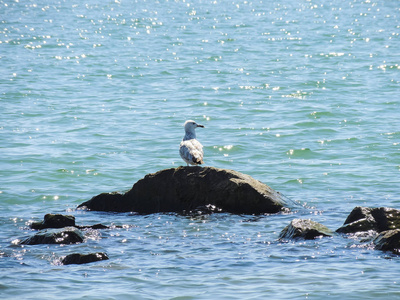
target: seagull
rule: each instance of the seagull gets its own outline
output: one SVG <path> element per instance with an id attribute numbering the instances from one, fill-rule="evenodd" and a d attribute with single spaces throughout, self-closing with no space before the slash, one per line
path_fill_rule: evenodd
<path id="1" fill-rule="evenodd" d="M 187 166 L 192 165 L 198 165 L 203 164 L 203 146 L 196 138 L 195 128 L 200 127 L 204 128 L 204 126 L 197 124 L 194 120 L 189 120 L 185 122 L 184 127 L 185 131 L 185 135 L 181 143 L 180 142 L 180 147 L 179 152 L 181 157 L 187 164 Z"/>

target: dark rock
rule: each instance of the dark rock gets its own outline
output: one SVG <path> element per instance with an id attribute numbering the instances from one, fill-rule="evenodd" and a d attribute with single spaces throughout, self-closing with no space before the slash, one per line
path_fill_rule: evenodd
<path id="1" fill-rule="evenodd" d="M 84 237 L 81 231 L 74 227 L 66 227 L 61 229 L 47 229 L 39 232 L 33 236 L 24 240 L 19 243 L 22 244 L 27 245 L 48 244 L 69 244 L 80 243 L 84 241 Z"/>
<path id="2" fill-rule="evenodd" d="M 179 167 L 160 171 L 156 173 L 147 175 L 136 183 L 126 194 L 114 193 L 104 193 L 94 197 L 88 201 L 83 203 L 78 207 L 85 207 L 90 210 L 100 211 L 149 213 L 168 212 L 190 212 L 199 207 L 215 206 L 220 211 L 242 214 L 253 214 L 276 213 L 282 210 L 286 204 L 285 198 L 278 192 L 250 176 L 235 171 L 210 167 Z"/>
<path id="3" fill-rule="evenodd" d="M 101 224 L 87 225 L 80 226 L 75 224 L 75 217 L 71 215 L 51 214 L 46 214 L 44 217 L 44 221 L 36 222 L 34 222 L 29 226 L 33 229 L 40 230 L 50 228 L 58 228 L 71 227 L 75 227 L 82 230 L 87 229 L 109 229 L 109 227 L 105 225 Z"/>
<path id="4" fill-rule="evenodd" d="M 75 226 L 75 217 L 71 215 L 51 214 L 46 214 L 44 217 L 44 221 L 36 222 L 32 223 L 31 226 L 32 229 L 37 229 L 39 230 L 49 228 L 61 228 L 71 226 Z"/>
<path id="5" fill-rule="evenodd" d="M 302 238 L 308 240 L 314 239 L 318 237 L 328 236 L 332 236 L 333 232 L 323 225 L 314 221 L 307 219 L 293 219 L 289 225 L 284 228 L 280 234 L 279 239 L 285 239 Z"/>
<path id="6" fill-rule="evenodd" d="M 86 229 L 107 229 L 111 228 L 107 226 L 99 223 L 98 224 L 90 225 L 76 226 L 77 228 L 85 230 Z M 117 225 L 116 227 L 118 228 Z"/>
<path id="7" fill-rule="evenodd" d="M 362 232 L 373 231 L 379 233 L 383 231 L 395 229 L 400 229 L 400 210 L 395 210 L 397 209 L 383 207 L 377 208 L 359 207 L 355 207 L 345 221 L 343 226 L 336 230 L 337 232 L 342 233 L 358 233 Z"/>
<path id="8" fill-rule="evenodd" d="M 375 245 L 375 249 L 386 251 L 390 251 L 396 254 L 400 254 L 400 229 L 396 229 L 394 230 L 390 230 L 381 232 L 374 240 L 373 242 Z"/>
<path id="9" fill-rule="evenodd" d="M 106 253 L 102 253 L 98 252 L 99 253 L 92 253 L 84 255 L 83 254 L 79 254 L 77 253 L 68 255 L 64 258 L 63 258 L 61 262 L 63 265 L 76 264 L 84 264 L 98 261 L 107 260 L 109 259 Z"/>

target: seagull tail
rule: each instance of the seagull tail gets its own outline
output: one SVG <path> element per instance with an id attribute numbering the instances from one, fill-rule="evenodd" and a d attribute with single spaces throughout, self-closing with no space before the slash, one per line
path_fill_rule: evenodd
<path id="1" fill-rule="evenodd" d="M 195 157 L 193 157 L 193 161 L 196 165 L 200 165 L 205 163 L 204 162 L 203 159 Z"/>

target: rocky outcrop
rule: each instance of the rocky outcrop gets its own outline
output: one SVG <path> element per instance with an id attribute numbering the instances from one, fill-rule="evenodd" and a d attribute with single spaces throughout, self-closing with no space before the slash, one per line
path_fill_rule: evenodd
<path id="1" fill-rule="evenodd" d="M 132 189 L 124 194 L 116 193 L 104 193 L 94 197 L 88 201 L 83 203 L 78 207 L 85 207 L 90 210 L 117 212 L 135 212 L 145 214 L 163 212 L 176 212 L 180 213 L 193 211 L 200 207 L 214 206 L 222 211 L 240 214 L 253 214 L 276 213 L 287 205 L 284 197 L 273 189 L 249 176 L 235 171 L 210 167 L 180 167 L 160 171 L 146 176 L 133 185 Z"/>
<path id="2" fill-rule="evenodd" d="M 313 221 L 309 219 L 293 219 L 289 225 L 284 228 L 280 234 L 279 239 L 289 239 L 300 238 L 308 240 L 314 239 L 318 237 L 330 236 L 334 235 L 332 231 L 323 225 L 317 222 Z"/>
<path id="3" fill-rule="evenodd" d="M 99 253 L 95 253 L 85 254 L 87 255 L 76 253 L 68 255 L 62 259 L 61 263 L 64 265 L 75 264 L 83 264 L 100 261 L 109 259 L 106 253 L 105 253 L 97 252 Z"/>
<path id="4" fill-rule="evenodd" d="M 377 208 L 359 207 L 355 207 L 345 221 L 343 226 L 336 230 L 337 232 L 342 233 L 355 233 L 366 232 L 370 231 L 379 233 L 384 231 L 396 229 L 400 229 L 400 210 L 389 208 L 383 207 Z"/>
<path id="5" fill-rule="evenodd" d="M 66 227 L 61 229 L 47 229 L 39 232 L 32 236 L 20 242 L 20 244 L 26 245 L 49 244 L 71 244 L 80 243 L 84 241 L 84 236 L 82 232 L 78 229 L 74 227 Z"/>

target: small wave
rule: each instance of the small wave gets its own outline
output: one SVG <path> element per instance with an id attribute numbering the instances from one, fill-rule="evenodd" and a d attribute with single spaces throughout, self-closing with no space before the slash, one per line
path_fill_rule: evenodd
<path id="1" fill-rule="evenodd" d="M 392 132 L 384 133 L 383 135 L 391 136 L 395 136 L 400 135 L 400 131 L 396 132 Z"/>
<path id="2" fill-rule="evenodd" d="M 302 159 L 311 158 L 315 158 L 317 155 L 318 154 L 314 152 L 308 148 L 303 148 L 299 149 L 291 149 L 285 153 L 291 157 L 289 158 L 297 158 Z"/>
<path id="3" fill-rule="evenodd" d="M 291 98 L 300 99 L 302 100 L 307 98 L 307 97 L 312 95 L 312 92 L 310 93 L 302 91 L 298 91 L 296 92 L 284 95 L 283 95 L 280 97 L 287 98 Z"/>
<path id="4" fill-rule="evenodd" d="M 319 111 L 313 111 L 313 112 L 309 114 L 309 117 L 314 119 L 318 119 L 325 116 L 333 116 L 335 115 L 331 112 L 325 111 L 317 112 Z"/>
<path id="5" fill-rule="evenodd" d="M 87 126 L 81 126 L 81 127 L 68 130 L 65 132 L 70 133 L 80 131 L 89 129 L 89 127 Z"/>

